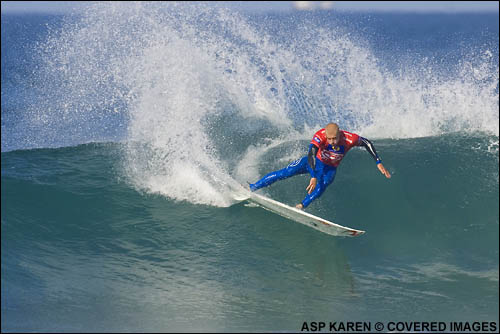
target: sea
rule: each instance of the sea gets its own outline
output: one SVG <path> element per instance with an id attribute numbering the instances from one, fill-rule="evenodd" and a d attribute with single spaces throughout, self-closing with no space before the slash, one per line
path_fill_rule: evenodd
<path id="1" fill-rule="evenodd" d="M 471 328 L 494 333 L 499 329 L 499 13 L 361 13 L 329 11 L 244 12 L 200 2 L 97 2 L 80 12 L 61 14 L 1 14 L 1 332 L 292 332 L 354 330 L 359 323 L 373 331 L 433 331 L 431 325 L 446 325 L 446 331 Z M 307 208 L 307 212 L 367 233 L 356 237 L 333 237 L 237 199 L 245 185 L 306 155 L 313 134 L 330 122 L 371 140 L 392 178 L 385 179 L 364 147 L 351 149 L 342 162 L 332 185 Z M 303 200 L 310 177 L 302 174 L 276 183 L 258 193 L 292 206 Z"/>

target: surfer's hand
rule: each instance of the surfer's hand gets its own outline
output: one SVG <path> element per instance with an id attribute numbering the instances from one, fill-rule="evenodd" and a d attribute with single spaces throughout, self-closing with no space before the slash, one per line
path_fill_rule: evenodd
<path id="1" fill-rule="evenodd" d="M 312 192 L 315 188 L 317 184 L 317 179 L 315 178 L 311 178 L 310 182 L 307 188 L 306 189 L 306 190 L 308 193 L 309 194 L 313 193 Z"/>
<path id="2" fill-rule="evenodd" d="M 385 169 L 382 163 L 379 163 L 377 166 L 380 172 L 386 176 L 386 178 L 391 178 L 391 174 Z"/>

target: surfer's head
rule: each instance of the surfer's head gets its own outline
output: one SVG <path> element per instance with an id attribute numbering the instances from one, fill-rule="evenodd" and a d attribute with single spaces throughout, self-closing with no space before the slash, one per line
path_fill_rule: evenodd
<path id="1" fill-rule="evenodd" d="M 338 144 L 340 139 L 340 134 L 338 125 L 335 123 L 328 123 L 325 128 L 327 141 L 329 144 L 334 146 Z"/>

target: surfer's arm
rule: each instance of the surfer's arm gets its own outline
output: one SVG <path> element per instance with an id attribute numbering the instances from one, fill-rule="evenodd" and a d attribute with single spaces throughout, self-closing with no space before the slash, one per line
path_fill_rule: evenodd
<path id="1" fill-rule="evenodd" d="M 311 180 L 306 190 L 309 194 L 315 189 L 317 182 L 317 177 L 315 176 L 316 162 L 316 156 L 319 149 L 318 147 L 313 144 L 310 144 L 309 148 L 308 157 L 308 163 L 310 167 Z"/>
<path id="2" fill-rule="evenodd" d="M 358 145 L 365 147 L 365 148 L 370 154 L 373 157 L 377 164 L 381 164 L 381 160 L 378 155 L 373 144 L 367 139 L 363 137 L 360 137 L 360 144 Z"/>
<path id="3" fill-rule="evenodd" d="M 312 144 L 311 143 L 309 147 L 308 158 L 308 163 L 311 169 L 310 171 L 311 177 L 315 178 L 314 171 L 315 173 L 316 163 L 316 156 L 318 152 L 319 148 L 316 146 Z"/>
<path id="4" fill-rule="evenodd" d="M 376 161 L 377 167 L 381 173 L 385 175 L 388 179 L 389 178 L 391 177 L 390 173 L 386 170 L 382 163 L 382 162 L 377 153 L 373 144 L 367 139 L 363 137 L 360 137 L 360 144 L 358 145 L 365 147 L 365 148 L 370 154 L 374 159 Z"/>

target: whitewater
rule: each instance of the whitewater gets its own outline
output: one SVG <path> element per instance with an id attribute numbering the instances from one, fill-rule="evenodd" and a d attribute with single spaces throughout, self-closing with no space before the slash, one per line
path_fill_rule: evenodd
<path id="1" fill-rule="evenodd" d="M 2 16 L 2 331 L 299 331 L 304 321 L 477 321 L 498 322 L 498 134 L 498 14 L 385 14 L 361 15 L 326 12 L 247 14 L 202 3 L 105 2 L 92 4 L 82 14 L 61 16 Z M 244 185 L 305 155 L 313 134 L 329 122 L 370 139 L 393 177 L 386 181 L 365 149 L 352 149 L 343 161 L 335 181 L 320 198 L 307 211 L 335 222 L 368 231 L 356 239 L 331 237 L 235 199 Z M 309 178 L 297 176 L 264 189 L 262 194 L 292 205 L 303 199 Z"/>

